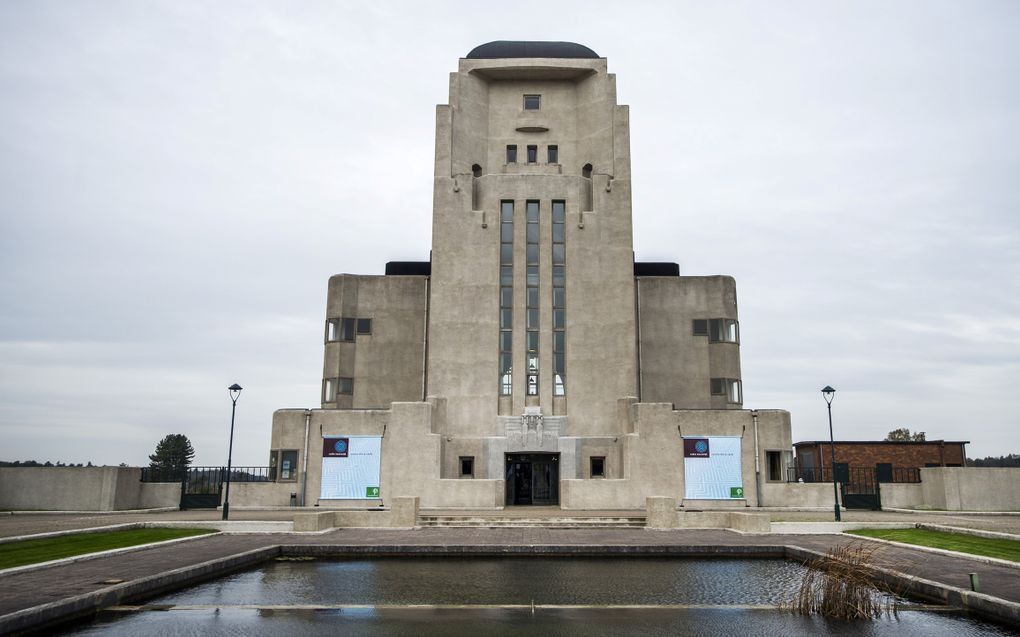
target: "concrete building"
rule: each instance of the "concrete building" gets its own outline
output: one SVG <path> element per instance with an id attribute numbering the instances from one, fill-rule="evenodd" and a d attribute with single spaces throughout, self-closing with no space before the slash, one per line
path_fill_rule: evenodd
<path id="1" fill-rule="evenodd" d="M 648 496 L 669 496 L 686 503 L 747 507 L 789 500 L 786 467 L 793 465 L 788 412 L 743 410 L 736 288 L 728 276 L 680 276 L 676 263 L 635 263 L 632 231 L 629 107 L 617 103 L 615 78 L 604 59 L 582 45 L 559 42 L 492 42 L 473 49 L 449 78 L 449 104 L 437 106 L 431 260 L 388 263 L 384 275 L 339 274 L 328 280 L 321 404 L 318 409 L 283 409 L 274 414 L 270 458 L 279 479 L 275 488 L 251 490 L 244 504 L 286 504 L 292 491 L 304 505 L 326 507 L 383 506 L 393 497 L 418 496 L 423 507 L 497 508 L 509 505 L 543 504 L 572 509 L 639 509 Z"/>

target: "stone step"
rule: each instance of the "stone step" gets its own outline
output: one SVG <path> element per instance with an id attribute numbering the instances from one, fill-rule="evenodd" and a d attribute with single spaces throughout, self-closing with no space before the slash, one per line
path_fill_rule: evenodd
<path id="1" fill-rule="evenodd" d="M 552 528 L 642 528 L 646 526 L 644 517 L 614 517 L 610 518 L 588 517 L 569 518 L 565 517 L 533 518 L 508 517 L 446 516 L 419 516 L 419 525 L 427 527 L 462 527 L 495 528 L 531 527 Z"/>

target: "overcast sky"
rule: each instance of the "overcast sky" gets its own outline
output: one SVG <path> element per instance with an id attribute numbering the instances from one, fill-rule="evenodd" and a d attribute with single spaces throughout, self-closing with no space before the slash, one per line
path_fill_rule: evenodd
<path id="1" fill-rule="evenodd" d="M 497 39 L 577 41 L 594 49 L 617 75 L 619 102 L 631 106 L 635 245 L 637 259 L 678 261 L 685 275 L 730 274 L 738 280 L 745 407 L 790 409 L 795 441 L 829 437 L 821 386 L 837 387 L 833 410 L 837 439 L 881 439 L 894 427 L 926 431 L 929 439 L 970 440 L 970 457 L 1020 452 L 1020 420 L 1013 397 L 1020 378 L 1020 5 L 1014 1 L 788 2 L 253 2 L 5 0 L 0 6 L 0 459 L 142 464 L 165 433 L 188 434 L 201 465 L 225 463 L 230 414 L 227 385 L 240 382 L 234 464 L 266 465 L 273 409 L 319 406 L 326 282 L 334 272 L 381 274 L 386 261 L 429 258 L 435 104 L 448 102 L 448 74 L 475 45 Z"/>

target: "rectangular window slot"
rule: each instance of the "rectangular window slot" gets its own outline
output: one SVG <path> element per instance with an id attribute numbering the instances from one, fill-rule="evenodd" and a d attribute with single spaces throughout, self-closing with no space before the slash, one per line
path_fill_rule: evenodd
<path id="1" fill-rule="evenodd" d="M 372 332 L 372 319 L 366 318 L 358 318 L 357 321 L 357 335 L 370 335 Z"/>
<path id="2" fill-rule="evenodd" d="M 340 341 L 355 341 L 355 334 L 356 320 L 353 318 L 340 318 Z"/>
<path id="3" fill-rule="evenodd" d="M 537 163 L 538 149 L 537 145 L 527 145 L 527 163 L 532 164 Z"/>
<path id="4" fill-rule="evenodd" d="M 326 334 L 325 338 L 326 342 L 335 342 L 340 340 L 340 318 L 333 318 L 331 319 L 327 319 L 326 326 Z"/>
<path id="5" fill-rule="evenodd" d="M 325 403 L 335 402 L 336 400 L 337 378 L 325 378 L 323 382 L 322 402 Z"/>
<path id="6" fill-rule="evenodd" d="M 738 324 L 736 320 L 732 319 L 711 319 L 709 322 L 709 334 L 711 342 L 723 342 L 738 343 Z"/>
<path id="7" fill-rule="evenodd" d="M 727 402 L 737 404 L 742 403 L 741 381 L 738 379 L 712 378 L 710 381 L 710 393 L 713 395 L 721 395 L 727 397 Z"/>
<path id="8" fill-rule="evenodd" d="M 553 270 L 553 286 L 552 290 L 553 312 L 553 396 L 564 396 L 566 383 L 565 356 L 565 326 L 566 306 L 565 283 L 565 201 L 555 199 L 552 203 L 552 239 L 551 251 Z M 555 150 L 555 145 L 549 148 Z"/>
<path id="9" fill-rule="evenodd" d="M 592 456 L 590 459 L 590 473 L 592 478 L 601 477 L 605 477 L 605 457 L 599 456 Z"/>
<path id="10" fill-rule="evenodd" d="M 353 379 L 348 377 L 341 377 L 337 379 L 337 393 L 340 395 L 353 395 Z"/>
<path id="11" fill-rule="evenodd" d="M 551 164 L 555 164 L 559 163 L 558 158 L 558 145 L 549 145 L 547 148 L 547 163 Z"/>
<path id="12" fill-rule="evenodd" d="M 500 301 L 499 336 L 499 395 L 511 395 L 512 391 L 513 307 L 513 221 L 514 201 L 502 201 L 500 211 L 501 230 L 500 235 L 500 288 L 499 297 Z"/>
<path id="13" fill-rule="evenodd" d="M 460 472 L 460 477 L 473 477 L 474 456 L 459 456 Z"/>
<path id="14" fill-rule="evenodd" d="M 513 164 L 517 162 L 517 145 L 506 145 L 506 164 Z"/>
<path id="15" fill-rule="evenodd" d="M 708 321 L 707 319 L 694 319 L 692 322 L 692 334 L 695 336 L 708 336 L 709 332 Z"/>
<path id="16" fill-rule="evenodd" d="M 298 450 L 281 450 L 280 454 L 279 477 L 279 481 L 297 481 L 297 462 Z"/>
<path id="17" fill-rule="evenodd" d="M 766 463 L 768 470 L 768 481 L 783 481 L 782 468 L 782 456 L 780 451 L 766 451 Z"/>

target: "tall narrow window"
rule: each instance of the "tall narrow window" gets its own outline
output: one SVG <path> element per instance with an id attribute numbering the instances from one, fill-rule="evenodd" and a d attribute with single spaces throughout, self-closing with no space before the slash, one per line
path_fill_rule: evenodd
<path id="1" fill-rule="evenodd" d="M 537 163 L 538 151 L 537 145 L 527 145 L 527 163 Z"/>
<path id="2" fill-rule="evenodd" d="M 552 164 L 558 164 L 558 145 L 549 145 L 547 148 L 547 163 Z"/>
<path id="3" fill-rule="evenodd" d="M 526 294 L 526 344 L 527 396 L 538 395 L 539 359 L 540 298 L 539 289 L 539 261 L 540 207 L 538 201 L 526 201 L 527 220 L 526 233 L 526 265 L 527 269 Z"/>
<path id="4" fill-rule="evenodd" d="M 512 164 L 517 162 L 517 145 L 507 145 L 506 150 L 506 164 Z"/>
<path id="5" fill-rule="evenodd" d="M 322 403 L 336 402 L 337 378 L 326 378 L 323 381 Z"/>
<path id="6" fill-rule="evenodd" d="M 500 244 L 500 269 L 499 368 L 499 386 L 500 395 L 512 395 L 512 362 L 513 282 L 513 219 L 514 205 L 513 201 L 501 201 Z"/>
<path id="7" fill-rule="evenodd" d="M 327 319 L 326 326 L 326 342 L 335 342 L 340 340 L 340 318 Z"/>
<path id="8" fill-rule="evenodd" d="M 566 310 L 565 299 L 565 201 L 552 201 L 552 251 L 553 285 L 552 291 L 553 307 L 553 365 L 554 381 L 553 392 L 555 396 L 565 396 L 565 314 Z"/>

